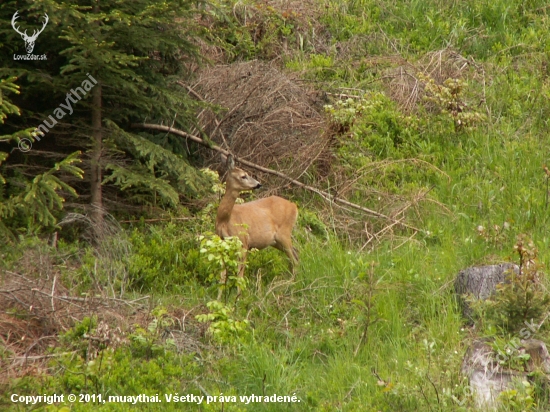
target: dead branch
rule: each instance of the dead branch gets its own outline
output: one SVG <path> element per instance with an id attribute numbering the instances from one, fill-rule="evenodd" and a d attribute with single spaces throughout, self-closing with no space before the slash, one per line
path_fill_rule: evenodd
<path id="1" fill-rule="evenodd" d="M 169 221 L 180 220 L 190 220 L 193 218 L 187 217 L 182 217 L 178 218 L 174 217 L 170 217 L 168 218 L 161 218 L 141 219 L 122 220 L 118 222 L 121 223 L 129 223 L 148 222 L 146 223 L 153 222 Z"/>
<path id="2" fill-rule="evenodd" d="M 329 193 L 308 185 L 302 183 L 280 172 L 263 167 L 254 163 L 234 156 L 235 160 L 242 164 L 263 172 L 279 177 L 299 187 L 317 194 L 328 201 L 341 204 L 363 212 L 373 216 L 385 219 L 391 222 L 396 223 L 406 228 L 419 232 L 421 230 L 393 218 L 367 208 L 334 196 Z M 130 126 L 136 128 L 140 128 L 163 131 L 171 133 L 191 140 L 227 156 L 232 153 L 216 145 L 210 145 L 199 137 L 190 134 L 183 131 L 166 126 L 153 124 L 141 123 L 135 123 Z"/>
<path id="3" fill-rule="evenodd" d="M 7 359 L 13 361 L 18 360 L 22 360 L 26 361 L 31 360 L 39 360 L 46 359 L 54 357 L 58 357 L 76 353 L 76 351 L 72 351 L 68 352 L 58 353 L 44 355 L 30 356 L 18 356 L 9 358 Z"/>

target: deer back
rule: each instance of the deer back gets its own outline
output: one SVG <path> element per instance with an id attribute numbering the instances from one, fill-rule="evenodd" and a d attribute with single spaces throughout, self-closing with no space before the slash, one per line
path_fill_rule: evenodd
<path id="1" fill-rule="evenodd" d="M 270 197 L 234 206 L 227 229 L 229 236 L 239 236 L 244 246 L 248 249 L 253 248 L 262 249 L 271 246 L 275 246 L 282 239 L 290 238 L 297 216 L 297 206 L 291 202 L 278 196 L 272 196 Z"/>

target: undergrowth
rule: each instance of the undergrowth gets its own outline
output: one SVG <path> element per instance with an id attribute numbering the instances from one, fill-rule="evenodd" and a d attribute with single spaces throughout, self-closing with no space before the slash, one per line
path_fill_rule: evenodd
<path id="1" fill-rule="evenodd" d="M 207 237 L 212 244 L 200 243 L 213 230 L 216 202 L 209 198 L 203 212 L 191 218 L 158 225 L 138 224 L 116 235 L 129 246 L 115 261 L 113 254 L 99 256 L 88 246 L 61 243 L 56 250 L 37 238 L 22 235 L 21 243 L 0 248 L 5 271 L 41 273 L 25 259 L 30 250 L 42 249 L 67 285 L 84 297 L 107 289 L 109 298 L 148 299 L 134 310 L 143 316 L 115 333 L 117 322 L 93 313 L 73 325 L 48 352 L 42 371 L 30 370 L 3 385 L 2 406 L 25 411 L 25 405 L 11 403 L 5 394 L 100 393 L 107 395 L 169 394 L 229 397 L 227 403 L 186 403 L 185 410 L 264 411 L 478 411 L 471 389 L 460 371 L 465 351 L 477 335 L 462 318 L 451 286 L 457 273 L 466 266 L 516 260 L 515 255 L 530 260 L 537 249 L 536 266 L 525 266 L 526 281 L 504 285 L 496 299 L 506 304 L 483 312 L 487 332 L 503 331 L 492 344 L 496 352 L 517 347 L 521 332 L 514 320 L 545 319 L 547 279 L 536 277 L 549 263 L 548 206 L 548 156 L 547 121 L 550 111 L 548 6 L 541 0 L 375 2 L 371 0 L 324 1 L 305 11 L 298 2 L 279 3 L 222 1 L 208 11 L 204 23 L 225 64 L 239 59 L 272 58 L 309 81 L 325 96 L 325 113 L 329 120 L 335 173 L 318 181 L 357 203 L 400 219 L 406 209 L 418 231 L 409 232 L 397 226 L 373 237 L 366 218 L 357 218 L 361 233 L 370 233 L 369 240 L 343 236 L 329 212 L 313 210 L 314 201 L 309 193 L 294 194 L 300 206 L 300 219 L 294 234 L 301 258 L 295 278 L 289 271 L 285 256 L 273 248 L 249 254 L 244 282 L 230 273 L 227 285 L 220 285 L 219 274 L 224 268 L 234 270 L 238 257 L 218 239 Z M 501 409 L 512 411 L 542 411 L 548 408 L 543 377 L 535 378 L 501 394 Z M 281 404 L 231 402 L 232 396 L 251 395 L 295 395 L 301 402 Z M 0 358 L 5 369 L 15 355 L 15 344 L 2 334 Z M 126 410 L 129 404 L 73 404 L 71 410 Z M 518 311 L 517 290 L 529 291 L 536 279 L 537 290 L 531 294 L 529 310 Z M 181 409 L 182 404 L 146 404 L 149 410 Z M 521 369 L 525 358 L 508 358 L 510 364 Z M 525 232 L 533 240 L 517 244 L 517 236 Z M 15 313 L 20 319 L 30 315 L 29 307 Z M 544 327 L 536 337 L 548 341 Z M 64 405 L 50 405 L 47 410 L 63 410 Z M 223 286 L 224 300 L 215 298 Z"/>

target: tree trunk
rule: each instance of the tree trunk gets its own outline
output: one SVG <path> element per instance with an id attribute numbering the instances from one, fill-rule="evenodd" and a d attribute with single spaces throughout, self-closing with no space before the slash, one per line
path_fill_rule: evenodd
<path id="1" fill-rule="evenodd" d="M 102 189 L 101 183 L 102 181 L 101 156 L 102 150 L 102 112 L 101 108 L 102 98 L 102 93 L 101 82 L 92 89 L 92 139 L 91 162 L 90 182 L 91 194 L 91 205 L 92 207 L 91 216 L 96 233 L 102 229 L 103 225 L 103 216 Z"/>

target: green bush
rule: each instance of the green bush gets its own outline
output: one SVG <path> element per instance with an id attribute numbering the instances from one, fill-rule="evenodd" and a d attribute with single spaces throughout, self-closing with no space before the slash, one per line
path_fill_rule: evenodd
<path id="1" fill-rule="evenodd" d="M 200 258 L 199 247 L 199 241 L 196 235 L 180 224 L 170 222 L 166 225 L 152 226 L 147 229 L 137 228 L 132 231 L 129 238 L 132 248 L 132 254 L 129 258 L 128 267 L 129 285 L 131 289 L 146 292 L 152 291 L 176 293 L 182 291 L 186 282 L 192 279 L 203 281 L 207 279 L 208 273 Z"/>

